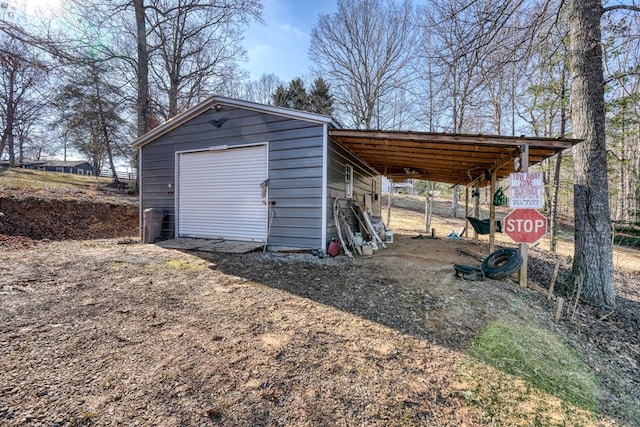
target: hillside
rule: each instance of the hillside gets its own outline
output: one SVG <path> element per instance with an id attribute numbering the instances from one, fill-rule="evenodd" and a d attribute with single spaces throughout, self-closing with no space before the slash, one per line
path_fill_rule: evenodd
<path id="1" fill-rule="evenodd" d="M 0 170 L 0 235 L 30 239 L 71 240 L 138 236 L 138 208 L 137 197 L 109 186 L 110 180 L 104 178 L 18 169 Z"/>

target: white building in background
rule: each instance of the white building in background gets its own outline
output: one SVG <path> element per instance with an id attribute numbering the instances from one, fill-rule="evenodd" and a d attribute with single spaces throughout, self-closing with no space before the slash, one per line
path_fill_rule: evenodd
<path id="1" fill-rule="evenodd" d="M 406 179 L 405 181 L 397 183 L 393 183 L 394 192 L 397 193 L 414 194 L 413 179 Z M 383 193 L 388 193 L 390 190 L 392 182 L 388 178 L 383 176 L 382 179 L 382 189 Z"/>

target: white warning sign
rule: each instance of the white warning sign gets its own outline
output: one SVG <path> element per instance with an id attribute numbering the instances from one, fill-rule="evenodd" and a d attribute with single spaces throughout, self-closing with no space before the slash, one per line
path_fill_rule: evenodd
<path id="1" fill-rule="evenodd" d="M 540 209 L 543 205 L 543 179 L 542 172 L 530 172 L 526 173 L 514 173 L 510 174 L 510 188 L 509 207 L 512 209 L 520 209 L 527 208 Z"/>

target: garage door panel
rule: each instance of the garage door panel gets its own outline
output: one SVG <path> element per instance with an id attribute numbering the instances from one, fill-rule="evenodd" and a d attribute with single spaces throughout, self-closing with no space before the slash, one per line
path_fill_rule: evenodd
<path id="1" fill-rule="evenodd" d="M 267 145 L 256 146 L 215 151 L 179 154 L 178 201 L 179 207 L 178 236 L 185 237 L 221 238 L 233 240 L 265 241 L 267 224 L 266 199 L 262 197 L 261 183 L 267 178 Z"/>

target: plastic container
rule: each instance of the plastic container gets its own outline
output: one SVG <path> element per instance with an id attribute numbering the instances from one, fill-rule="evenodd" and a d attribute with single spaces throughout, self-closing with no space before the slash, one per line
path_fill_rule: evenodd
<path id="1" fill-rule="evenodd" d="M 164 211 L 161 209 L 154 208 L 150 208 L 143 211 L 143 243 L 155 243 L 161 236 L 162 224 L 164 215 Z"/>
<path id="2" fill-rule="evenodd" d="M 387 230 L 385 236 L 385 243 L 393 243 L 394 235 L 393 231 L 389 230 Z"/>
<path id="3" fill-rule="evenodd" d="M 334 257 L 340 254 L 340 245 L 337 241 L 333 240 L 329 243 L 328 247 L 327 252 L 330 256 Z"/>

